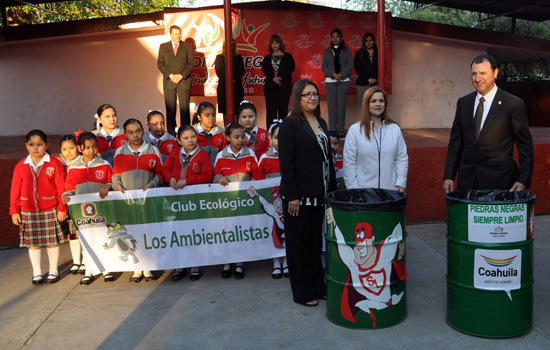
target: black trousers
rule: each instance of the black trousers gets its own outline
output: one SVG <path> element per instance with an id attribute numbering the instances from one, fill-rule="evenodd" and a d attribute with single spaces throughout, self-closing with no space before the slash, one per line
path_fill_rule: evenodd
<path id="1" fill-rule="evenodd" d="M 266 123 L 267 129 L 272 124 L 274 119 L 283 119 L 288 113 L 288 107 L 291 94 L 291 88 L 285 87 L 275 86 L 274 90 L 268 93 L 264 92 L 266 107 Z"/>
<path id="2" fill-rule="evenodd" d="M 190 119 L 189 105 L 190 101 L 190 90 L 186 89 L 183 89 L 183 85 L 180 81 L 180 83 L 176 85 L 176 90 L 164 90 L 164 95 L 166 110 L 166 128 L 167 132 L 175 136 L 175 129 L 177 125 L 176 121 L 177 103 L 176 97 L 179 101 L 180 111 L 180 126 L 186 124 L 190 124 L 191 120 Z"/>
<path id="3" fill-rule="evenodd" d="M 326 297 L 326 288 L 324 272 L 321 259 L 323 234 L 322 231 L 324 215 L 324 206 L 317 207 L 309 206 L 300 206 L 299 216 L 291 216 L 288 212 L 288 203 L 283 200 L 286 250 L 293 300 L 298 303 L 304 304 L 315 299 Z"/>

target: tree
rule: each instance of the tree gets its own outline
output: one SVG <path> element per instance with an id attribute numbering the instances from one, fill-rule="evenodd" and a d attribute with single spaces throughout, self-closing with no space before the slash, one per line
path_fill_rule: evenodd
<path id="1" fill-rule="evenodd" d="M 179 0 L 83 0 L 79 1 L 71 1 L 41 4 L 39 8 L 27 5 L 23 6 L 16 6 L 7 8 L 8 20 L 9 26 L 14 25 L 37 24 L 108 17 L 129 15 L 147 13 L 161 11 L 166 7 L 172 7 L 179 6 Z M 187 0 L 188 5 L 192 5 L 195 0 Z"/>

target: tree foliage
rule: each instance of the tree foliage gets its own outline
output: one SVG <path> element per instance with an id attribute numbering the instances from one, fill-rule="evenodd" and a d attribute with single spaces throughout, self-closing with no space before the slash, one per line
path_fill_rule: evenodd
<path id="1" fill-rule="evenodd" d="M 174 7 L 179 5 L 178 0 L 82 0 L 80 1 L 71 1 L 51 3 L 39 4 L 37 8 L 30 5 L 9 7 L 7 10 L 8 18 L 8 23 L 10 26 L 14 25 L 37 24 L 87 19 L 129 15 L 155 12 L 161 11 L 166 7 Z M 192 0 L 187 3 L 192 4 Z"/>
<path id="2" fill-rule="evenodd" d="M 428 6 L 410 1 L 396 0 L 386 0 L 386 11 L 391 12 L 393 16 L 403 18 L 472 28 L 511 33 L 513 26 L 513 19 L 509 17 L 496 17 L 492 15 L 469 11 L 437 6 Z M 514 33 L 516 34 L 546 39 L 550 39 L 550 22 L 542 22 L 542 23 L 518 19 L 515 24 Z M 351 0 L 345 3 L 346 8 L 361 11 L 376 11 L 378 0 Z"/>

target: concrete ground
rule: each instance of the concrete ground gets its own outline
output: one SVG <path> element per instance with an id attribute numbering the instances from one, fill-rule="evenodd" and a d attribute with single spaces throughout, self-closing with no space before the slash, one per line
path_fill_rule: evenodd
<path id="1" fill-rule="evenodd" d="M 467 335 L 453 329 L 445 322 L 446 304 L 446 223 L 415 224 L 407 226 L 407 264 L 409 275 L 407 280 L 408 316 L 404 322 L 389 328 L 373 330 L 352 330 L 335 325 L 326 319 L 326 302 L 322 301 L 318 307 L 306 307 L 293 303 L 288 279 L 274 280 L 270 277 L 271 260 L 245 264 L 246 276 L 243 280 L 221 280 L 219 266 L 205 268 L 203 278 L 195 283 L 187 279 L 176 282 L 169 280 L 173 271 L 157 272 L 158 280 L 148 283 L 128 284 L 130 273 L 118 274 L 115 282 L 106 285 L 101 278 L 88 286 L 79 286 L 80 276 L 68 275 L 70 255 L 68 245 L 61 247 L 62 278 L 57 284 L 35 286 L 31 284 L 31 266 L 26 249 L 0 247 L 0 349 L 274 349 L 427 349 L 550 349 L 550 305 L 546 298 L 550 292 L 550 237 L 545 235 L 550 227 L 550 216 L 537 216 L 535 220 L 534 265 L 535 273 L 534 296 L 534 329 L 526 335 L 505 339 L 489 339 Z M 47 271 L 46 256 L 43 252 L 43 271 Z"/>

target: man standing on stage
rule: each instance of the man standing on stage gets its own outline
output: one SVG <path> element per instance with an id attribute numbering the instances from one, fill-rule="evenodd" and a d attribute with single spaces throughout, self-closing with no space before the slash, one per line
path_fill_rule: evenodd
<path id="1" fill-rule="evenodd" d="M 194 56 L 192 45 L 181 40 L 182 36 L 180 27 L 173 25 L 170 28 L 170 34 L 171 40 L 160 45 L 158 56 L 157 65 L 163 76 L 163 87 L 166 109 L 167 132 L 175 136 L 176 118 L 176 93 L 178 98 L 180 107 L 180 125 L 190 124 L 190 117 L 189 108 L 191 83 L 190 74 L 193 67 Z"/>
<path id="2" fill-rule="evenodd" d="M 474 59 L 471 65 L 471 75 L 473 85 L 477 91 L 458 99 L 455 118 L 452 126 L 445 167 L 443 187 L 446 193 L 453 191 L 453 181 L 458 171 L 458 190 L 477 189 L 504 189 L 512 191 L 522 191 L 530 186 L 534 162 L 533 144 L 524 103 L 521 99 L 498 88 L 495 83 L 498 73 L 496 61 L 491 55 L 480 55 Z M 519 168 L 513 157 L 514 142 L 519 152 Z"/>

